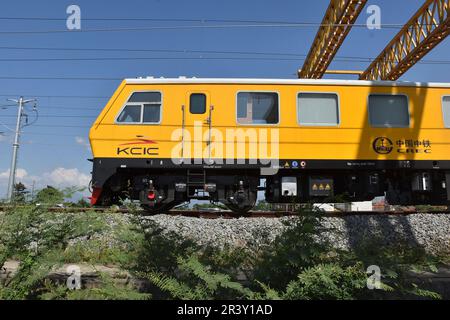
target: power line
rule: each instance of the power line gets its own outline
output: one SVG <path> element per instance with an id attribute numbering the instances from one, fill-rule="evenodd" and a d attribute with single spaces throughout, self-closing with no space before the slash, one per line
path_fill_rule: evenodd
<path id="1" fill-rule="evenodd" d="M 129 17 L 125 18 L 121 17 L 112 18 L 98 17 L 83 17 L 83 20 L 88 21 L 137 21 L 160 22 L 176 22 L 195 23 L 193 22 L 202 23 L 250 23 L 257 24 L 255 23 L 264 24 L 313 24 L 320 25 L 320 23 L 310 22 L 289 21 L 269 20 L 248 20 L 226 19 L 204 19 L 200 18 L 196 19 L 163 18 L 143 18 L 135 17 L 131 18 Z M 18 20 L 41 21 L 66 21 L 66 18 L 48 17 L 0 17 L 0 20 Z"/>
<path id="2" fill-rule="evenodd" d="M 92 29 L 70 30 L 35 30 L 13 31 L 0 31 L 0 35 L 40 34 L 53 34 L 70 33 L 74 34 L 85 33 L 110 32 L 136 32 L 145 31 L 184 30 L 207 29 L 227 29 L 250 28 L 313 28 L 325 26 L 340 27 L 348 26 L 348 24 L 332 24 L 310 23 L 252 23 L 248 24 L 244 23 L 240 24 L 196 25 L 159 26 L 144 27 L 136 28 L 104 28 Z M 383 29 L 399 29 L 403 28 L 404 24 L 385 24 L 380 26 Z M 367 24 L 353 24 L 352 27 L 362 27 L 367 28 Z"/>
<path id="3" fill-rule="evenodd" d="M 286 56 L 304 58 L 308 55 L 304 54 L 275 52 L 246 51 L 231 51 L 209 50 L 172 49 L 138 49 L 116 48 L 73 48 L 51 47 L 10 47 L 0 46 L 0 50 L 33 50 L 56 51 L 101 51 L 110 52 L 114 51 L 119 52 L 147 52 L 168 53 L 201 54 L 217 54 L 246 55 L 279 56 Z M 339 56 L 335 59 L 361 60 L 365 60 L 361 62 L 372 62 L 376 57 L 348 56 Z M 434 60 L 421 60 L 425 62 L 448 63 L 450 61 Z M 159 60 L 163 58 L 155 58 Z M 135 59 L 140 59 L 139 57 Z"/>
<path id="4" fill-rule="evenodd" d="M 88 146 L 79 145 L 75 145 L 59 144 L 42 143 L 31 141 L 22 142 L 25 144 L 32 145 L 44 146 L 55 147 L 73 148 L 84 148 Z"/>
<path id="5" fill-rule="evenodd" d="M 65 110 L 77 110 L 77 109 L 93 111 L 101 111 L 104 106 L 94 107 L 81 107 L 77 106 L 71 107 L 66 107 L 48 106 L 41 106 L 38 108 L 42 109 L 46 109 Z"/>
<path id="6" fill-rule="evenodd" d="M 0 59 L 0 62 L 39 62 L 62 61 L 119 61 L 123 60 L 125 61 L 130 60 L 128 61 L 151 60 L 230 60 L 257 61 L 304 61 L 304 58 L 271 58 L 249 57 L 93 57 L 89 58 L 10 58 Z M 351 61 L 350 60 L 347 62 L 352 62 L 355 60 Z"/>
<path id="7" fill-rule="evenodd" d="M 76 61 L 128 61 L 151 60 L 219 60 L 252 61 L 295 61 L 299 62 L 305 60 L 305 58 L 299 58 L 305 55 L 298 55 L 298 58 L 286 58 L 264 57 L 186 57 L 100 57 L 78 58 L 6 58 L 0 59 L 0 62 L 43 62 Z M 332 61 L 352 63 L 367 62 L 371 62 L 376 58 L 366 57 L 360 57 L 343 56 L 339 57 L 335 57 Z M 416 63 L 421 64 L 440 64 L 438 65 L 446 64 L 450 64 L 450 60 L 423 60 Z M 284 55 L 280 53 L 267 53 L 268 56 L 273 55 Z M 256 53 L 260 55 L 264 55 L 264 53 Z M 243 51 L 239 54 L 244 54 Z M 244 53 L 249 54 L 251 53 Z"/>
<path id="8" fill-rule="evenodd" d="M 12 58 L 0 59 L 0 62 L 46 62 L 69 61 L 128 61 L 151 60 L 222 60 L 249 61 L 304 61 L 304 58 L 274 58 L 266 57 L 268 58 L 252 57 L 100 57 L 93 57 L 91 58 Z M 351 63 L 368 62 L 372 62 L 373 58 L 341 58 L 337 57 L 332 60 L 334 61 Z M 450 64 L 450 60 L 427 60 L 425 61 L 419 61 L 418 64 Z"/>
<path id="9" fill-rule="evenodd" d="M 91 128 L 91 126 L 71 125 L 55 125 L 51 124 L 47 125 L 38 125 L 34 124 L 33 127 L 51 128 Z M 5 124 L 4 125 L 10 126 L 13 124 Z"/>
<path id="10" fill-rule="evenodd" d="M 210 23 L 218 23 L 227 25 L 230 24 L 247 25 L 247 24 L 264 26 L 265 25 L 274 26 L 272 25 L 289 26 L 314 27 L 331 26 L 336 27 L 349 25 L 347 24 L 324 24 L 320 22 L 302 21 L 288 21 L 272 20 L 226 19 L 207 19 L 199 18 L 195 19 L 175 18 L 159 18 L 121 17 L 110 18 L 100 17 L 95 17 L 91 18 L 87 17 L 83 17 L 83 21 L 105 21 L 110 22 L 114 21 L 121 22 L 127 21 L 128 22 L 167 22 L 190 23 L 199 23 L 203 25 Z M 66 21 L 68 18 L 46 17 L 0 17 L 0 20 L 11 21 Z M 404 23 L 384 23 L 380 26 L 387 28 L 400 28 L 404 27 Z M 358 27 L 367 27 L 367 24 L 362 23 L 358 24 L 354 23 L 353 26 Z"/>
<path id="11" fill-rule="evenodd" d="M 59 106 L 39 106 L 40 109 L 46 109 L 65 110 L 70 110 L 72 111 L 77 110 L 96 111 L 101 111 L 104 106 L 105 105 L 100 105 L 96 107 L 94 106 L 82 106 L 76 105 L 78 106 L 67 106 L 63 107 Z M 5 108 L 15 106 L 13 105 L 0 105 L 0 108 Z"/>
<path id="12" fill-rule="evenodd" d="M 167 18 L 141 18 L 137 17 L 129 18 L 118 17 L 114 18 L 96 17 L 91 18 L 87 17 L 83 17 L 83 21 L 105 21 L 112 22 L 110 21 L 152 22 L 170 22 L 193 23 L 216 23 L 237 24 L 280 25 L 291 25 L 312 27 L 329 26 L 347 26 L 347 24 L 323 24 L 319 22 L 301 21 L 289 21 L 269 20 L 227 19 L 201 19 L 203 18 L 193 19 Z M 46 17 L 0 17 L 0 20 L 17 20 L 21 21 L 25 20 L 32 21 L 66 21 L 66 18 Z M 392 28 L 402 28 L 405 23 L 386 23 L 381 26 Z M 367 24 L 353 24 L 353 26 L 360 27 L 367 27 Z"/>
<path id="13" fill-rule="evenodd" d="M 80 115 L 44 115 L 40 114 L 40 118 L 85 118 L 90 119 L 95 118 L 98 116 L 96 115 L 92 116 Z M 11 117 L 15 118 L 17 116 L 11 115 L 0 115 L 0 119 L 2 117 Z M 100 109 L 99 111 L 101 111 Z"/>
<path id="14" fill-rule="evenodd" d="M 23 134 L 28 134 L 42 136 L 50 136 L 67 137 L 74 137 L 72 138 L 80 137 L 80 135 L 76 135 L 72 134 L 73 135 L 65 134 L 61 134 L 60 132 L 50 133 L 32 132 L 24 131 Z"/>
<path id="15" fill-rule="evenodd" d="M 9 76 L 0 76 L 0 79 L 5 80 L 61 80 L 82 81 L 121 81 L 125 79 L 125 77 L 118 78 L 98 77 L 59 77 L 41 76 L 31 77 Z"/>
<path id="16" fill-rule="evenodd" d="M 282 56 L 287 56 L 306 57 L 306 54 L 287 53 L 273 52 L 242 51 L 230 51 L 208 50 L 201 50 L 179 49 L 139 49 L 117 48 L 73 48 L 51 47 L 20 47 L 4 46 L 0 46 L 0 50 L 29 50 L 52 51 L 105 51 L 110 52 L 114 51 L 119 52 L 147 52 L 170 53 L 189 53 L 212 54 L 225 54 L 248 55 L 259 55 Z"/>
<path id="17" fill-rule="evenodd" d="M 25 96 L 31 96 L 37 98 L 65 98 L 84 99 L 108 99 L 111 97 L 105 96 L 86 96 L 66 95 L 38 95 L 28 94 Z M 2 94 L 4 95 L 0 95 L 0 97 L 4 97 L 19 96 L 16 94 Z"/>
<path id="18" fill-rule="evenodd" d="M 73 125 L 32 125 L 35 127 L 41 127 L 48 128 L 46 127 L 57 128 L 91 128 L 91 126 L 87 126 Z"/>

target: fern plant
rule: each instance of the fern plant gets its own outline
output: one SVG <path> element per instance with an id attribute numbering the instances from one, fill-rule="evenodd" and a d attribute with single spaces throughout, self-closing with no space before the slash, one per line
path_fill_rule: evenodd
<path id="1" fill-rule="evenodd" d="M 285 230 L 281 234 L 277 236 L 273 243 L 265 249 L 260 256 L 254 257 L 256 260 L 254 276 L 258 280 L 277 290 L 282 290 L 306 268 L 311 267 L 324 261 L 333 249 L 329 242 L 317 236 L 326 231 L 322 224 L 323 216 L 323 212 L 320 210 L 311 206 L 304 206 L 299 209 L 299 215 L 285 221 Z"/>
<path id="2" fill-rule="evenodd" d="M 350 300 L 355 298 L 366 286 L 366 281 L 367 277 L 361 264 L 347 267 L 343 267 L 336 263 L 331 263 L 327 264 L 320 264 L 306 269 L 299 274 L 296 280 L 291 281 L 287 287 L 286 291 L 282 297 L 292 300 L 318 300 L 327 299 Z"/>
<path id="3" fill-rule="evenodd" d="M 44 293 L 39 296 L 40 299 L 45 300 L 147 300 L 151 298 L 151 294 L 138 292 L 133 286 L 133 285 L 129 283 L 125 285 L 118 285 L 112 277 L 104 273 L 99 273 L 100 278 L 99 280 L 100 284 L 94 288 L 75 290 L 68 289 L 67 286 L 56 286 L 47 280 L 44 284 L 45 288 L 43 289 Z"/>
<path id="4" fill-rule="evenodd" d="M 253 293 L 247 288 L 243 287 L 240 283 L 232 281 L 229 275 L 211 272 L 208 268 L 199 261 L 198 256 L 191 255 L 187 258 L 178 258 L 178 269 L 177 276 L 168 276 L 155 272 L 141 274 L 162 291 L 168 293 L 171 298 L 186 300 L 200 300 L 223 299 L 241 299 L 251 297 Z"/>

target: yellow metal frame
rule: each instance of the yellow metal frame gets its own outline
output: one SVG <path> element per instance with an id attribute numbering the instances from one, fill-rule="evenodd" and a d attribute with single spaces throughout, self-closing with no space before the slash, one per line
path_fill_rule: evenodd
<path id="1" fill-rule="evenodd" d="M 363 71 L 355 70 L 327 70 L 326 69 L 325 74 L 336 74 L 353 75 L 362 75 Z"/>
<path id="2" fill-rule="evenodd" d="M 361 80 L 390 80 L 395 81 L 400 77 L 416 63 L 448 36 L 450 32 L 450 0 L 427 0 L 424 4 L 405 25 L 402 29 L 360 77 Z"/>
<path id="3" fill-rule="evenodd" d="M 299 78 L 321 79 L 324 74 L 352 27 L 368 0 L 331 0 L 328 8 L 302 69 L 298 71 Z"/>

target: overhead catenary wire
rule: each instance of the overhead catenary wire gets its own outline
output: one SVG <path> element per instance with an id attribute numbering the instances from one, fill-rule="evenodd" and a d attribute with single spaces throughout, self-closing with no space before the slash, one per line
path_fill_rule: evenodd
<path id="1" fill-rule="evenodd" d="M 47 51 L 75 51 L 79 52 L 86 51 L 91 52 L 89 51 L 126 52 L 146 52 L 169 53 L 190 53 L 213 54 L 225 54 L 248 55 L 258 55 L 281 56 L 287 56 L 306 57 L 306 54 L 291 53 L 273 52 L 245 51 L 233 51 L 225 50 L 227 51 L 215 50 L 203 50 L 181 49 L 138 49 L 122 48 L 81 48 L 65 47 L 67 48 L 59 47 L 28 47 L 6 46 L 0 46 L 0 50 L 24 50 Z"/>
<path id="2" fill-rule="evenodd" d="M 70 110 L 75 111 L 79 110 L 94 111 L 101 111 L 104 106 L 104 104 L 100 104 L 97 106 L 87 106 L 81 105 L 69 106 L 49 105 L 39 106 L 40 109 L 45 109 L 64 110 Z M 14 106 L 12 105 L 8 106 L 0 106 L 0 108 Z M 0 115 L 1 117 L 1 112 Z"/>
<path id="3" fill-rule="evenodd" d="M 0 76 L 1 81 L 2 80 L 62 80 L 62 81 L 66 80 L 75 81 L 121 81 L 127 77 L 74 77 L 52 76 L 37 76 L 33 77 L 29 76 Z"/>
<path id="4" fill-rule="evenodd" d="M 152 31 L 188 30 L 205 29 L 224 29 L 255 28 L 313 28 L 325 26 L 340 27 L 348 26 L 348 24 L 332 24 L 310 23 L 306 22 L 302 23 L 290 23 L 285 22 L 281 23 L 244 23 L 207 25 L 209 24 L 191 25 L 160 26 L 136 27 L 108 28 L 103 28 L 89 29 L 85 28 L 80 30 L 54 29 L 55 30 L 26 30 L 4 31 L 0 31 L 0 35 L 23 35 L 30 34 L 28 35 L 49 34 L 65 34 L 109 32 L 129 32 Z M 401 29 L 404 24 L 384 24 L 380 25 L 380 29 Z M 353 27 L 367 28 L 367 24 L 352 24 Z"/>
<path id="5" fill-rule="evenodd" d="M 128 61 L 151 60 L 224 60 L 247 61 L 304 61 L 304 58 L 294 58 L 254 57 L 96 57 L 80 58 L 75 58 L 0 58 L 0 62 L 36 62 L 69 61 Z M 342 62 L 354 63 L 365 62 L 372 62 L 375 58 L 355 57 L 336 57 L 333 61 Z M 420 64 L 436 64 L 440 65 L 445 64 L 450 64 L 450 60 L 424 60 L 416 63 Z"/>
<path id="6" fill-rule="evenodd" d="M 44 115 L 46 114 L 42 115 L 41 113 L 40 117 L 43 118 L 81 118 L 94 119 L 98 116 L 96 115 L 87 116 L 85 115 Z M 16 117 L 13 115 L 0 115 L 0 118 L 4 117 L 8 117 L 12 118 Z"/>
<path id="7" fill-rule="evenodd" d="M 31 141 L 26 141 L 22 143 L 24 144 L 31 145 L 45 146 L 54 147 L 74 148 L 85 148 L 88 146 L 80 145 L 75 145 L 59 144 L 43 143 Z"/>
<path id="8" fill-rule="evenodd" d="M 104 106 L 105 105 L 101 105 L 97 107 L 73 106 L 74 107 L 68 107 L 50 106 L 41 106 L 38 108 L 42 109 L 46 109 L 63 110 L 77 110 L 96 111 L 101 111 Z"/>
<path id="9" fill-rule="evenodd" d="M 107 99 L 111 98 L 108 96 L 88 96 L 68 95 L 40 95 L 28 94 L 25 96 L 31 96 L 37 98 L 49 98 L 53 99 L 54 98 L 59 99 L 57 98 L 62 98 L 67 99 L 65 98 L 84 99 Z M 0 94 L 0 97 L 5 97 L 18 96 L 17 94 Z"/>
<path id="10" fill-rule="evenodd" d="M 49 124 L 45 125 L 41 124 L 34 124 L 33 127 L 51 128 L 91 128 L 91 126 L 89 125 L 61 125 Z M 2 124 L 7 126 L 11 126 L 14 124 Z"/>
<path id="11" fill-rule="evenodd" d="M 312 26 L 319 26 L 324 25 L 320 22 L 304 21 L 291 21 L 269 20 L 241 19 L 222 19 L 198 18 L 194 19 L 178 18 L 159 18 L 137 17 L 83 17 L 83 21 L 118 21 L 122 22 L 126 21 L 137 22 L 170 22 L 193 23 L 231 23 L 235 24 L 239 23 L 244 24 L 285 24 L 292 25 L 294 24 Z M 0 20 L 35 21 L 66 21 L 68 18 L 50 17 L 14 17 L 0 16 Z M 397 27 L 403 26 L 403 23 L 387 23 L 382 25 Z M 357 24 L 362 26 L 366 26 L 366 24 Z"/>
<path id="12" fill-rule="evenodd" d="M 246 51 L 233 51 L 225 50 L 227 51 L 215 50 L 202 50 L 180 49 L 140 49 L 118 48 L 75 48 L 69 47 L 65 48 L 61 47 L 22 47 L 0 46 L 0 50 L 30 50 L 53 51 L 76 51 L 81 52 L 85 51 L 92 52 L 98 51 L 115 52 L 144 52 L 167 53 L 199 54 L 230 55 L 248 55 L 267 56 L 271 57 L 276 56 L 284 56 L 306 58 L 306 54 L 276 52 Z M 336 57 L 336 59 L 359 60 L 365 60 L 361 62 L 373 61 L 376 57 L 350 56 L 341 56 Z M 444 62 L 450 62 L 450 61 L 440 60 L 422 60 L 425 62 L 434 62 L 439 63 Z M 155 57 L 158 59 L 164 59 L 162 58 Z M 273 59 L 277 60 L 279 59 L 275 58 Z"/>
<path id="13" fill-rule="evenodd" d="M 59 132 L 35 132 L 23 131 L 23 134 L 27 134 L 41 136 L 53 136 L 64 137 L 68 137 L 77 138 L 82 136 L 79 134 L 62 134 Z M 85 137 L 86 139 L 88 138 L 86 137 Z"/>

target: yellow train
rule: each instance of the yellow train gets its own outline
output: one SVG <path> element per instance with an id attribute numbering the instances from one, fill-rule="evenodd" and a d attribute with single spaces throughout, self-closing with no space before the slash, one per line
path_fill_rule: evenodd
<path id="1" fill-rule="evenodd" d="M 116 203 L 123 198 L 138 200 L 151 213 L 161 212 L 190 199 L 206 199 L 224 204 L 235 212 L 246 212 L 254 206 L 258 191 L 265 190 L 265 199 L 271 203 L 318 201 L 344 194 L 351 201 L 371 200 L 376 196 L 385 196 L 390 204 L 447 204 L 450 199 L 450 112 L 450 84 L 435 83 L 385 82 L 330 80 L 230 79 L 201 79 L 180 77 L 175 79 L 153 78 L 125 79 L 91 127 L 90 140 L 93 152 L 92 205 L 107 205 Z"/>

